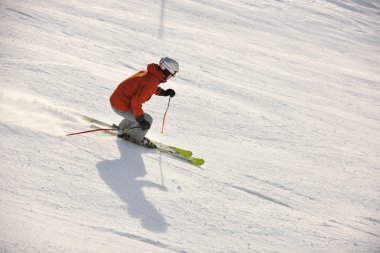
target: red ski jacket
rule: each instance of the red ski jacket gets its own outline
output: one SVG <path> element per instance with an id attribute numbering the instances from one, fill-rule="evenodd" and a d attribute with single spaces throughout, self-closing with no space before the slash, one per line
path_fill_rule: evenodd
<path id="1" fill-rule="evenodd" d="M 143 70 L 138 72 L 122 82 L 118 86 L 113 93 L 110 98 L 110 102 L 112 106 L 121 111 L 127 112 L 132 108 L 135 118 L 144 114 L 144 112 L 142 108 L 142 104 L 149 100 L 153 94 L 160 95 L 161 88 L 157 86 L 161 83 L 165 82 L 165 77 L 160 68 L 157 64 L 152 63 L 147 66 L 147 70 Z"/>

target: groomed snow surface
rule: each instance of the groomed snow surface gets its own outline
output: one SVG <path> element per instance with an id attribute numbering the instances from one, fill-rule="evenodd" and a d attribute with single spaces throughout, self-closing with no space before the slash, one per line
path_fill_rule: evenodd
<path id="1" fill-rule="evenodd" d="M 0 5 L 0 159 L 0 252 L 187 252 L 191 253 L 272 252 L 380 252 L 380 2 L 375 0 L 254 0 L 180 0 L 127 1 L 107 0 L 25 0 L 21 1 L 1 0 Z M 206 163 L 200 168 L 101 133 L 65 137 L 67 133 L 86 130 L 90 127 L 80 116 L 88 115 L 110 123 L 117 123 L 122 119 L 110 109 L 108 98 L 121 81 L 164 56 L 174 57 L 180 64 L 179 75 L 161 86 L 175 89 L 177 94 L 172 100 L 166 119 L 164 134 L 160 135 L 162 118 L 168 102 L 166 97 L 153 97 L 143 108 L 153 116 L 155 121 L 148 135 L 151 139 L 194 151 L 194 155 L 205 159 Z"/>

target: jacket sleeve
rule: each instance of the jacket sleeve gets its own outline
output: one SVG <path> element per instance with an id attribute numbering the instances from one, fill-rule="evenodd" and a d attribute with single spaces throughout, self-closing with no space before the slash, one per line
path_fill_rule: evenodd
<path id="1" fill-rule="evenodd" d="M 136 118 L 144 114 L 144 112 L 142 108 L 142 104 L 149 100 L 152 95 L 156 93 L 157 89 L 157 88 L 151 85 L 142 85 L 137 91 L 135 95 L 132 97 L 131 104 L 133 112 Z"/>

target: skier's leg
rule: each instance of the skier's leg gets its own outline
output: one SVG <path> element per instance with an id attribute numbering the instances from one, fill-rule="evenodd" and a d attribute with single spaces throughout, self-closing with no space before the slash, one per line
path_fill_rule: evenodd
<path id="1" fill-rule="evenodd" d="M 136 140 L 141 141 L 145 136 L 149 130 L 150 129 L 145 130 L 141 130 L 141 128 L 135 128 L 137 129 L 133 129 L 128 132 L 129 135 Z M 147 113 L 145 113 L 144 116 L 145 120 L 147 120 L 151 125 L 153 121 L 153 118 Z M 135 120 L 136 124 L 137 122 L 134 117 L 132 118 Z"/>
<path id="2" fill-rule="evenodd" d="M 131 113 L 131 110 L 127 112 L 123 111 L 121 111 L 113 107 L 112 108 L 114 111 L 116 113 L 122 117 L 124 118 L 119 124 L 118 126 L 120 130 L 124 129 L 125 128 L 129 128 L 136 125 L 137 123 L 134 116 L 133 117 L 133 113 Z"/>
<path id="3" fill-rule="evenodd" d="M 138 122 L 136 121 L 134 116 L 132 112 L 127 112 L 120 116 L 124 117 L 124 118 L 119 124 L 119 129 L 131 128 L 132 127 L 138 126 Z"/>
<path id="4" fill-rule="evenodd" d="M 116 113 L 124 118 L 119 124 L 119 129 L 123 130 L 122 129 L 138 126 L 138 122 L 137 122 L 132 110 L 125 112 L 119 110 L 113 107 L 112 106 L 113 109 Z M 137 129 L 132 129 L 127 133 L 131 136 L 130 137 L 138 141 L 141 141 L 148 131 L 149 130 L 142 130 L 139 128 L 135 128 Z M 145 113 L 144 116 L 145 120 L 146 120 L 152 124 L 153 120 L 153 119 L 149 114 Z"/>

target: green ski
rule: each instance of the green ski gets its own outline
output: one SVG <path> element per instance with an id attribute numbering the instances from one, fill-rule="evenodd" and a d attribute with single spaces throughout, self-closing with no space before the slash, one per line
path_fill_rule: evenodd
<path id="1" fill-rule="evenodd" d="M 167 154 L 187 162 L 191 164 L 196 166 L 200 166 L 204 164 L 204 160 L 200 158 L 192 157 L 192 153 L 191 151 L 175 147 L 157 142 L 153 141 L 153 143 L 157 146 L 154 149 L 161 153 Z M 111 129 L 113 130 L 108 130 L 104 132 L 106 133 L 117 137 L 117 133 L 118 129 L 116 125 L 112 125 L 87 116 L 83 116 L 83 119 L 91 123 L 91 128 L 97 129 L 102 128 L 101 126 L 107 127 Z"/>

